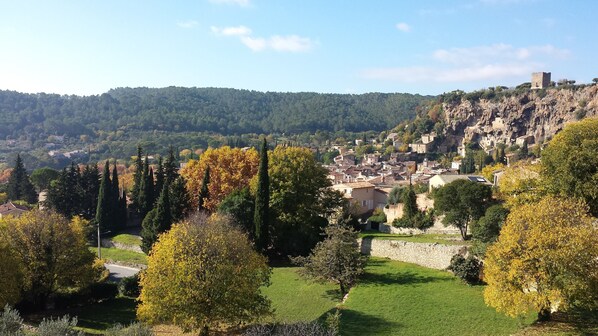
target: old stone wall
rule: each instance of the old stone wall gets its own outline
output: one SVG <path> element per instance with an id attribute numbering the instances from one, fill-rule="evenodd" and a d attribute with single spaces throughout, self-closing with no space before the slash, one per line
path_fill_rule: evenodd
<path id="1" fill-rule="evenodd" d="M 378 257 L 388 258 L 392 260 L 407 262 L 430 268 L 442 270 L 447 268 L 453 255 L 458 254 L 467 255 L 467 246 L 463 245 L 448 245 L 429 243 L 416 243 L 397 240 L 384 240 L 372 238 L 365 238 L 359 241 L 362 254 Z"/>

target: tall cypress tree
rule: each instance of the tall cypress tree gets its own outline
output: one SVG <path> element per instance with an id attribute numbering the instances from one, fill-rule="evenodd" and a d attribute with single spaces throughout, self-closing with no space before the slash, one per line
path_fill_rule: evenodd
<path id="1" fill-rule="evenodd" d="M 155 175 L 155 181 L 156 181 L 154 190 L 155 189 L 157 191 L 161 191 L 163 188 L 165 181 L 165 175 L 163 161 L 161 156 L 158 161 L 158 166 L 156 171 L 154 175 Z"/>
<path id="2" fill-rule="evenodd" d="M 96 213 L 98 196 L 100 184 L 100 176 L 97 165 L 90 166 L 88 164 L 83 170 L 81 174 L 80 183 L 80 188 L 82 191 L 82 196 L 81 200 L 82 208 L 82 213 L 83 217 L 90 220 L 93 219 Z"/>
<path id="3" fill-rule="evenodd" d="M 159 234 L 165 232 L 169 230 L 172 224 L 172 218 L 171 205 L 169 195 L 169 190 L 167 185 L 164 185 L 159 198 L 156 205 L 156 216 L 154 220 L 154 226 L 156 229 L 156 233 Z"/>
<path id="4" fill-rule="evenodd" d="M 142 157 L 142 149 L 139 145 L 137 148 L 137 156 L 135 162 L 135 167 L 136 169 L 134 175 L 133 182 L 133 186 L 131 194 L 131 198 L 133 203 L 133 207 L 138 211 L 140 210 L 141 206 L 139 202 L 139 195 L 141 192 L 144 173 L 144 167 Z"/>
<path id="5" fill-rule="evenodd" d="M 206 210 L 205 205 L 205 200 L 209 198 L 209 191 L 208 187 L 210 182 L 210 170 L 209 166 L 207 166 L 203 176 L 202 185 L 199 195 L 198 200 L 198 211 L 204 211 Z"/>
<path id="6" fill-rule="evenodd" d="M 146 214 L 154 207 L 155 201 L 155 192 L 154 179 L 153 168 L 149 167 L 149 171 L 145 179 L 144 184 L 144 188 L 143 193 L 145 197 L 142 205 L 143 209 L 143 213 Z"/>
<path id="7" fill-rule="evenodd" d="M 102 229 L 112 228 L 113 224 L 112 204 L 112 188 L 111 184 L 110 177 L 109 161 L 107 159 L 105 165 L 101 179 L 96 212 L 96 224 Z"/>
<path id="8" fill-rule="evenodd" d="M 262 144 L 260 160 L 258 171 L 258 181 L 256 194 L 254 218 L 255 232 L 255 238 L 256 248 L 261 251 L 265 251 L 268 245 L 269 219 L 269 201 L 270 197 L 269 190 L 268 159 L 266 138 L 264 139 Z"/>
<path id="9" fill-rule="evenodd" d="M 403 193 L 403 200 L 402 198 L 403 206 L 403 218 L 410 220 L 417 215 L 419 211 L 417 207 L 417 197 L 413 189 L 413 187 L 410 183 L 408 190 Z"/>
<path id="10" fill-rule="evenodd" d="M 34 187 L 30 180 L 25 168 L 22 160 L 19 153 L 15 160 L 15 166 L 9 177 L 7 194 L 10 200 L 23 200 L 29 203 L 37 203 L 38 197 Z"/>
<path id="11" fill-rule="evenodd" d="M 114 215 L 115 227 L 124 227 L 126 223 L 126 218 L 122 219 L 121 202 L 121 194 L 120 190 L 118 173 L 117 169 L 116 160 L 114 162 L 112 173 L 111 187 L 112 193 L 112 211 Z"/>
<path id="12" fill-rule="evenodd" d="M 165 183 L 169 184 L 173 182 L 176 178 L 178 176 L 178 172 L 177 163 L 174 152 L 174 148 L 171 146 L 169 149 L 169 153 L 165 163 L 164 166 Z"/>

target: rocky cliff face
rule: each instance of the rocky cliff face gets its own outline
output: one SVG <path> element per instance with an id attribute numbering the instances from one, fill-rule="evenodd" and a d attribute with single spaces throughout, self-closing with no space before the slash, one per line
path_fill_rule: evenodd
<path id="1" fill-rule="evenodd" d="M 490 100 L 482 99 L 474 101 L 463 100 L 459 103 L 444 103 L 443 107 L 446 127 L 445 132 L 448 146 L 460 145 L 471 142 L 478 142 L 482 148 L 489 150 L 499 143 L 510 145 L 517 144 L 522 145 L 525 140 L 529 145 L 542 143 L 550 139 L 568 123 L 576 121 L 584 117 L 598 116 L 598 85 L 589 85 L 566 88 L 551 88 L 544 90 L 532 90 L 517 94 L 495 98 Z"/>

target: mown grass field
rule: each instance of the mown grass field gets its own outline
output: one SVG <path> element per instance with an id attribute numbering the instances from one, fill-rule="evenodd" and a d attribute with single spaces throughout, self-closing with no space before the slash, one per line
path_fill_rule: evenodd
<path id="1" fill-rule="evenodd" d="M 119 234 L 109 239 L 114 242 L 133 246 L 140 246 L 141 244 L 141 239 L 139 236 L 130 234 Z"/>
<path id="2" fill-rule="evenodd" d="M 467 286 L 449 273 L 425 268 L 416 265 L 376 258 L 371 258 L 362 281 L 352 289 L 346 302 L 341 304 L 340 292 L 334 284 L 322 284 L 303 279 L 297 272 L 298 267 L 274 267 L 270 285 L 262 291 L 272 300 L 272 306 L 275 310 L 274 316 L 265 321 L 289 322 L 321 320 L 338 306 L 341 310 L 341 335 L 448 335 L 507 335 L 528 336 L 551 335 L 594 335 L 598 330 L 598 326 L 592 325 L 580 328 L 570 323 L 554 323 L 530 326 L 535 316 L 531 315 L 523 319 L 512 319 L 496 312 L 484 304 L 482 296 L 483 286 Z M 135 319 L 135 309 L 137 302 L 131 298 L 117 298 L 69 312 L 70 316 L 78 316 L 80 328 L 89 334 L 98 334 L 117 323 L 127 324 Z M 173 327 L 166 332 L 158 327 L 159 335 L 172 335 Z"/>
<path id="3" fill-rule="evenodd" d="M 119 249 L 115 248 L 101 248 L 101 254 L 102 258 L 110 262 L 122 262 L 126 263 L 147 265 L 147 255 L 141 253 L 128 250 Z M 97 247 L 90 247 L 89 249 L 95 254 L 97 255 Z"/>

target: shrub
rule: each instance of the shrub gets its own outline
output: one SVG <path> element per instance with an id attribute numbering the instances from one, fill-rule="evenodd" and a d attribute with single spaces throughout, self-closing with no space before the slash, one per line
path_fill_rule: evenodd
<path id="1" fill-rule="evenodd" d="M 476 284 L 480 282 L 480 274 L 482 265 L 480 261 L 471 255 L 465 258 L 461 255 L 457 254 L 451 258 L 450 264 L 451 265 L 447 268 L 464 281 L 469 284 Z"/>
<path id="2" fill-rule="evenodd" d="M 151 328 L 144 324 L 138 323 L 133 323 L 128 326 L 123 326 L 119 324 L 105 331 L 105 336 L 152 336 L 153 332 Z"/>
<path id="3" fill-rule="evenodd" d="M 121 279 L 118 285 L 118 293 L 123 296 L 134 297 L 138 297 L 140 293 L 139 282 L 139 275 L 135 273 L 135 275 Z"/>
<path id="4" fill-rule="evenodd" d="M 23 321 L 18 311 L 14 309 L 10 308 L 10 306 L 6 305 L 3 311 L 0 315 L 0 335 L 20 336 L 24 334 L 22 330 L 22 323 Z"/>
<path id="5" fill-rule="evenodd" d="M 253 326 L 247 329 L 243 335 L 246 336 L 335 336 L 340 335 L 339 330 L 340 313 L 337 311 L 333 314 L 329 313 L 327 316 L 325 325 L 321 324 L 316 321 L 310 322 L 301 322 L 289 324 L 259 325 Z"/>
<path id="6" fill-rule="evenodd" d="M 64 308 L 84 304 L 94 303 L 110 299 L 116 297 L 118 293 L 117 284 L 105 282 L 103 283 L 95 283 L 82 291 L 59 295 L 54 298 L 55 308 Z"/>
<path id="7" fill-rule="evenodd" d="M 387 218 L 383 210 L 378 208 L 376 208 L 373 213 L 373 215 L 368 218 L 368 221 L 372 222 L 381 223 L 385 223 L 387 220 Z"/>
<path id="8" fill-rule="evenodd" d="M 587 112 L 586 111 L 584 108 L 578 108 L 575 112 L 575 116 L 577 120 L 579 120 L 583 119 L 586 115 Z"/>
<path id="9" fill-rule="evenodd" d="M 77 317 L 70 318 L 67 314 L 61 318 L 53 319 L 44 319 L 40 324 L 38 328 L 38 336 L 83 336 L 86 334 L 81 331 L 78 332 L 72 329 L 77 325 Z"/>

